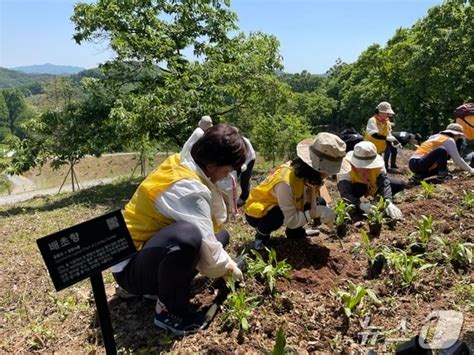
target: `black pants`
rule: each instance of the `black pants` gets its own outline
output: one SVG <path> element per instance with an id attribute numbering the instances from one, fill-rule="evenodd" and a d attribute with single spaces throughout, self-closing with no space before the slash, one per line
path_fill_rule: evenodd
<path id="1" fill-rule="evenodd" d="M 278 205 L 270 209 L 267 214 L 260 218 L 256 218 L 245 214 L 247 222 L 253 227 L 256 228 L 257 234 L 257 239 L 268 239 L 271 233 L 272 232 L 278 229 L 283 225 L 284 217 L 283 213 Z M 305 236 L 305 231 L 303 227 L 301 227 L 294 229 L 286 228 L 286 236 L 289 238 L 297 238 Z M 322 198 L 319 198 L 317 202 L 320 205 L 326 205 L 326 201 Z M 308 202 L 304 207 L 305 211 L 311 208 Z"/>
<path id="2" fill-rule="evenodd" d="M 181 221 L 163 228 L 147 241 L 143 248 L 135 255 L 121 272 L 113 274 L 116 281 L 120 286 L 129 292 L 139 295 L 148 294 L 156 294 L 165 305 L 169 312 L 178 314 L 186 312 L 189 304 L 191 282 L 196 273 L 195 269 L 199 260 L 202 238 L 200 231 L 196 226 L 188 222 Z M 225 247 L 229 241 L 229 233 L 223 229 L 215 236 Z"/>
<path id="3" fill-rule="evenodd" d="M 441 172 L 447 172 L 447 167 L 448 153 L 444 147 L 438 147 L 429 153 L 425 156 L 421 158 L 413 158 L 409 160 L 409 169 L 414 173 L 420 178 L 426 178 L 435 175 L 439 174 Z M 436 163 L 436 167 L 430 170 L 430 167 Z"/>
<path id="4" fill-rule="evenodd" d="M 240 181 L 241 193 L 239 199 L 243 201 L 246 201 L 249 195 L 250 189 L 250 181 L 252 172 L 255 162 L 255 160 L 251 160 L 247 165 L 247 169 L 243 172 L 241 173 L 240 177 Z"/>
<path id="5" fill-rule="evenodd" d="M 395 168 L 396 166 L 396 162 L 398 151 L 399 150 L 391 145 L 392 144 L 387 144 L 387 147 L 384 153 L 385 168 L 386 167 L 387 168 L 392 167 L 390 168 Z M 390 166 L 389 163 L 389 159 L 390 161 Z"/>

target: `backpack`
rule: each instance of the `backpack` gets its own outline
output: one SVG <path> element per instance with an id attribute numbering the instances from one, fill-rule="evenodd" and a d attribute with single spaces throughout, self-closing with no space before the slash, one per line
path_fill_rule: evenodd
<path id="1" fill-rule="evenodd" d="M 453 113 L 454 118 L 464 118 L 465 116 L 474 115 L 474 103 L 466 103 L 456 108 Z"/>
<path id="2" fill-rule="evenodd" d="M 358 143 L 362 141 L 363 141 L 363 137 L 354 129 L 356 128 L 350 127 L 352 128 L 347 128 L 343 130 L 338 134 L 341 139 L 346 143 L 346 152 L 353 150 L 354 146 Z"/>

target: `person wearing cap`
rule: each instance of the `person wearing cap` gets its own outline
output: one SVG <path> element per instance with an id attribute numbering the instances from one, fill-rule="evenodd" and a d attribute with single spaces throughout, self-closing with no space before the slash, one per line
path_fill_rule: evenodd
<path id="1" fill-rule="evenodd" d="M 383 153 L 386 149 L 387 145 L 387 142 L 391 144 L 397 145 L 398 143 L 395 137 L 391 133 L 391 126 L 390 117 L 396 113 L 392 109 L 390 102 L 380 102 L 377 106 L 374 115 L 368 121 L 364 138 L 364 140 L 371 142 L 376 146 L 377 152 L 379 154 Z"/>
<path id="2" fill-rule="evenodd" d="M 126 206 L 123 213 L 126 224 L 138 252 L 132 257 L 112 266 L 112 273 L 119 286 L 129 293 L 137 295 L 149 294 L 158 296 L 155 308 L 154 322 L 157 327 L 168 330 L 177 335 L 182 335 L 201 329 L 205 324 L 205 316 L 189 310 L 191 282 L 198 270 L 202 275 L 212 278 L 231 277 L 238 281 L 242 278 L 242 272 L 237 264 L 223 248 L 229 241 L 229 233 L 221 228 L 227 216 L 224 202 L 215 184 L 232 170 L 237 169 L 244 163 L 246 154 L 245 144 L 237 128 L 229 125 L 219 124 L 206 130 L 204 134 L 192 147 L 189 155 L 174 154 L 170 156 L 142 182 Z"/>
<path id="3" fill-rule="evenodd" d="M 416 183 L 428 177 L 436 175 L 439 181 L 443 181 L 450 176 L 448 171 L 447 162 L 450 156 L 459 168 L 472 174 L 474 173 L 474 168 L 470 167 L 462 158 L 459 153 L 456 142 L 464 137 L 463 127 L 459 124 L 455 123 L 450 123 L 446 129 L 436 134 L 431 136 L 417 148 L 415 152 L 411 157 L 409 161 L 409 168 L 414 174 L 411 180 Z"/>
<path id="4" fill-rule="evenodd" d="M 198 127 L 194 130 L 183 146 L 183 147 L 180 154 L 183 156 L 185 155 L 189 155 L 192 147 L 199 138 L 203 136 L 205 131 L 214 125 L 211 117 L 206 115 L 204 116 L 202 116 L 202 117 L 198 123 Z"/>
<path id="5" fill-rule="evenodd" d="M 338 174 L 345 153 L 346 145 L 340 138 L 333 134 L 323 132 L 315 136 L 314 140 L 308 139 L 301 141 L 297 146 L 297 158 L 282 165 L 274 171 L 260 184 L 252 190 L 243 208 L 248 223 L 256 229 L 255 249 L 263 248 L 264 243 L 269 240 L 271 233 L 284 225 L 286 226 L 286 237 L 291 238 L 302 238 L 306 236 L 304 226 L 315 218 L 319 218 L 322 223 L 330 225 L 334 222 L 335 216 L 334 211 L 325 205 L 324 201 L 319 195 L 326 176 Z"/>
<path id="6" fill-rule="evenodd" d="M 337 184 L 340 195 L 344 200 L 360 209 L 363 213 L 368 213 L 371 207 L 370 202 L 361 202 L 361 197 L 372 197 L 383 196 L 384 199 L 389 202 L 386 212 L 391 219 L 402 219 L 403 215 L 399 208 L 394 205 L 392 201 L 392 195 L 404 189 L 404 183 L 400 180 L 388 177 L 386 171 L 383 158 L 378 154 L 374 143 L 363 141 L 355 145 L 354 150 L 347 153 L 344 159 L 341 170 L 337 178 L 338 182 Z"/>

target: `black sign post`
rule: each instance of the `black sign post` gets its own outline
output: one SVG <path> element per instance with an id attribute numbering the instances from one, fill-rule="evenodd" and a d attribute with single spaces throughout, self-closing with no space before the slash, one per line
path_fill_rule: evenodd
<path id="1" fill-rule="evenodd" d="M 101 271 L 135 254 L 136 250 L 120 210 L 118 210 L 107 214 L 44 237 L 37 240 L 37 244 L 43 257 L 56 290 L 59 291 L 89 277 L 91 282 L 98 315 L 107 354 L 116 354 L 116 349 L 104 285 Z"/>

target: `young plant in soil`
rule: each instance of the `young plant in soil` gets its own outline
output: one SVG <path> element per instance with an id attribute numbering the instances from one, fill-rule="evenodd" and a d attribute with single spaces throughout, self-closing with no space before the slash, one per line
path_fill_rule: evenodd
<path id="1" fill-rule="evenodd" d="M 437 187 L 433 184 L 429 183 L 425 181 L 421 181 L 421 185 L 422 189 L 420 196 L 421 197 L 427 199 L 431 198 L 436 188 Z"/>
<path id="2" fill-rule="evenodd" d="M 368 273 L 369 278 L 374 278 L 380 275 L 382 271 L 383 267 L 385 263 L 385 258 L 383 253 L 377 251 L 377 248 L 371 247 L 370 240 L 366 231 L 362 229 L 361 233 L 362 239 L 362 246 L 367 257 L 368 261 Z"/>
<path id="3" fill-rule="evenodd" d="M 432 237 L 434 232 L 433 225 L 433 220 L 431 215 L 426 216 L 422 214 L 421 219 L 415 221 L 417 231 L 410 234 L 410 236 L 414 241 L 410 246 L 412 253 L 423 253 L 425 252 Z"/>
<path id="4" fill-rule="evenodd" d="M 387 221 L 385 217 L 385 210 L 389 203 L 389 202 L 385 200 L 381 195 L 379 200 L 375 206 L 372 206 L 368 214 L 364 214 L 368 218 L 369 232 L 372 236 L 379 236 L 381 232 L 382 226 Z"/>
<path id="5" fill-rule="evenodd" d="M 399 272 L 401 279 L 401 285 L 402 289 L 414 289 L 414 285 L 420 276 L 420 272 L 428 268 L 435 266 L 437 264 L 432 264 L 426 263 L 423 259 L 418 256 L 412 255 L 407 255 L 403 250 L 398 252 L 392 252 L 385 255 L 385 256 L 389 263 L 389 265 Z"/>
<path id="6" fill-rule="evenodd" d="M 443 251 L 442 254 L 445 259 L 452 264 L 454 268 L 458 269 L 462 269 L 467 270 L 472 263 L 473 259 L 473 252 L 472 248 L 474 244 L 472 243 L 464 242 L 464 243 L 458 240 L 453 242 L 437 237 L 434 238 L 444 247 L 446 251 Z"/>
<path id="7" fill-rule="evenodd" d="M 292 348 L 287 346 L 286 337 L 284 330 L 280 327 L 277 332 L 275 343 L 273 348 L 271 351 L 264 349 L 263 352 L 264 355 L 276 355 L 293 354 L 297 354 L 297 352 L 293 349 Z"/>
<path id="8" fill-rule="evenodd" d="M 466 193 L 464 190 L 462 206 L 466 208 L 467 209 L 473 209 L 474 207 L 474 194 L 472 193 Z"/>
<path id="9" fill-rule="evenodd" d="M 340 199 L 335 202 L 334 210 L 336 217 L 335 221 L 336 227 L 336 232 L 338 237 L 341 238 L 345 237 L 347 230 L 347 225 L 351 220 L 351 216 L 350 214 L 355 205 L 345 203 L 344 199 Z"/>
<path id="10" fill-rule="evenodd" d="M 349 319 L 354 313 L 359 304 L 363 301 L 363 298 L 367 295 L 374 303 L 379 304 L 380 302 L 376 296 L 376 294 L 371 289 L 355 284 L 348 280 L 349 284 L 349 290 L 338 289 L 336 292 L 336 297 L 342 301 L 344 314 Z"/>
<path id="11" fill-rule="evenodd" d="M 289 278 L 289 273 L 292 268 L 285 260 L 278 261 L 277 259 L 275 250 L 266 248 L 268 255 L 268 261 L 265 261 L 262 255 L 257 250 L 251 250 L 251 252 L 255 257 L 255 259 L 247 258 L 247 272 L 248 274 L 264 281 L 268 292 L 273 296 L 276 290 L 275 285 L 277 280 L 281 278 Z"/>
<path id="12" fill-rule="evenodd" d="M 249 319 L 253 311 L 257 305 L 256 297 L 254 296 L 249 297 L 245 289 L 241 288 L 236 291 L 235 280 L 229 278 L 227 285 L 231 291 L 227 297 L 225 311 L 224 309 L 223 318 L 226 326 L 231 327 L 237 327 L 240 335 L 246 332 L 250 329 Z"/>

